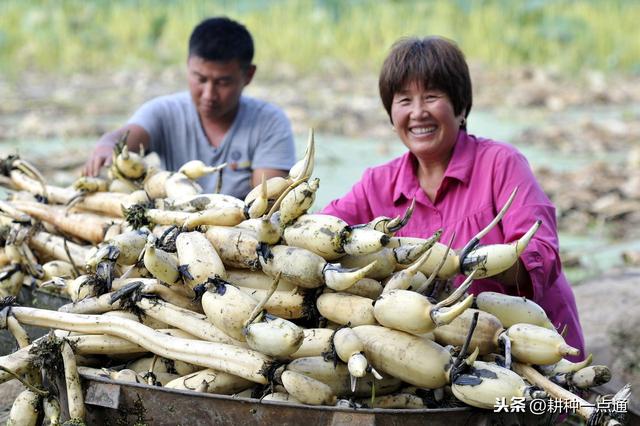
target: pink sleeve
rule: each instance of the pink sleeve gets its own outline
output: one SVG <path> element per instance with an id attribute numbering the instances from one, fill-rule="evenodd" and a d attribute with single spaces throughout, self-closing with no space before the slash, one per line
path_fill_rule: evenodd
<path id="1" fill-rule="evenodd" d="M 498 162 L 493 184 L 497 207 L 504 205 L 514 188 L 518 186 L 518 192 L 514 201 L 502 221 L 502 226 L 505 242 L 515 241 L 525 234 L 538 218 L 542 222 L 540 227 L 521 256 L 523 262 L 530 275 L 534 292 L 533 301 L 540 302 L 545 296 L 545 292 L 549 286 L 556 282 L 561 272 L 555 208 L 536 180 L 530 167 L 524 156 L 517 151 L 505 156 Z"/>
<path id="2" fill-rule="evenodd" d="M 340 218 L 350 225 L 362 224 L 368 222 L 373 219 L 369 202 L 369 198 L 367 195 L 367 189 L 371 188 L 372 176 L 371 169 L 366 169 L 361 180 L 354 184 L 350 191 L 341 198 L 332 201 L 319 212 L 322 214 L 326 214 L 335 216 Z"/>

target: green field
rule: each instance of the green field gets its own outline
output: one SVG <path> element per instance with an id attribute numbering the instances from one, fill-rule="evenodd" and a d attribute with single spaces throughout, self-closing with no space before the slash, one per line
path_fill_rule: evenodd
<path id="1" fill-rule="evenodd" d="M 573 73 L 582 68 L 640 74 L 640 32 L 637 28 L 640 20 L 640 2 L 633 0 L 513 0 L 453 0 L 449 1 L 387 0 L 272 0 L 205 1 L 179 0 L 1 0 L 0 5 L 0 74 L 17 76 L 26 69 L 58 73 L 172 65 L 184 61 L 188 36 L 194 25 L 206 16 L 226 15 L 244 22 L 255 36 L 258 62 L 266 70 L 282 70 L 274 65 L 282 64 L 298 73 L 334 71 L 354 73 L 377 70 L 390 45 L 401 36 L 438 34 L 457 40 L 470 59 L 494 68 L 524 65 L 548 66 L 565 73 Z"/>

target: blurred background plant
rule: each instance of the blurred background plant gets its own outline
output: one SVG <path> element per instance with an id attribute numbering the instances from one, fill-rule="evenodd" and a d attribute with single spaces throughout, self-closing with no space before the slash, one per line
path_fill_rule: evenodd
<path id="1" fill-rule="evenodd" d="M 105 68 L 132 68 L 151 65 L 160 67 L 183 62 L 186 54 L 186 41 L 193 26 L 205 16 L 225 14 L 244 22 L 256 37 L 257 62 L 272 71 L 274 64 L 287 64 L 299 72 L 317 72 L 330 67 L 340 66 L 351 72 L 376 71 L 389 46 L 401 35 L 439 34 L 457 40 L 469 58 L 497 68 L 530 64 L 552 64 L 563 72 L 572 73 L 585 68 L 607 71 L 640 72 L 640 44 L 634 35 L 640 14 L 640 2 L 633 0 L 455 0 L 449 1 L 427 0 L 238 0 L 234 1 L 162 0 L 3 0 L 0 4 L 0 62 L 1 72 L 15 75 L 25 70 L 45 70 L 49 72 L 99 71 Z"/>

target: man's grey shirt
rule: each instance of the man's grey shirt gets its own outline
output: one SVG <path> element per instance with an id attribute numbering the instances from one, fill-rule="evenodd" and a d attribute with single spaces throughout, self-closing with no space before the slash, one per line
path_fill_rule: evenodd
<path id="1" fill-rule="evenodd" d="M 251 177 L 253 169 L 264 168 L 287 170 L 296 162 L 294 141 L 289 120 L 281 109 L 272 104 L 246 96 L 241 96 L 239 109 L 234 121 L 218 148 L 211 146 L 202 127 L 199 116 L 188 91 L 186 91 L 153 99 L 140 107 L 129 120 L 128 124 L 135 124 L 144 128 L 150 136 L 150 151 L 158 153 L 163 167 L 172 171 L 178 170 L 185 162 L 198 159 L 209 165 L 227 164 L 222 173 L 221 193 L 232 195 L 243 199 L 252 188 Z M 198 182 L 203 188 L 204 192 L 212 192 L 216 189 L 219 173 L 201 178 Z"/>

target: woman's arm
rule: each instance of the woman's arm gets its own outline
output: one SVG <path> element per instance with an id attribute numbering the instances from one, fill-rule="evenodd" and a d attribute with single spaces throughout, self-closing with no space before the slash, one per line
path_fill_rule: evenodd
<path id="1" fill-rule="evenodd" d="M 493 277 L 492 278 L 509 288 L 514 290 L 514 292 L 529 299 L 534 299 L 534 293 L 533 286 L 530 275 L 521 258 L 519 259 L 511 268 Z"/>
<path id="2" fill-rule="evenodd" d="M 547 288 L 555 282 L 561 272 L 561 267 L 555 213 L 555 208 L 538 183 L 526 159 L 520 153 L 515 152 L 504 156 L 494 176 L 494 190 L 498 198 L 498 204 L 508 197 L 514 187 L 518 186 L 518 192 L 511 207 L 501 222 L 501 226 L 504 236 L 504 243 L 510 243 L 522 237 L 536 220 L 542 220 L 540 227 L 514 266 L 493 279 L 514 290 L 514 294 L 518 294 L 536 300 L 542 299 Z"/>

